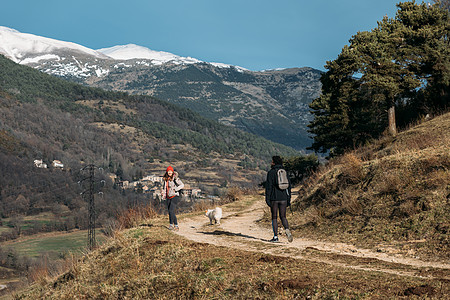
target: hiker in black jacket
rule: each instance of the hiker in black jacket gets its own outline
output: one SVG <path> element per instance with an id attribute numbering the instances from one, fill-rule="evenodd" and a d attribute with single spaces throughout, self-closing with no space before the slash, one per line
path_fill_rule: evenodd
<path id="1" fill-rule="evenodd" d="M 291 184 L 288 177 L 289 185 L 287 189 L 280 189 L 278 186 L 278 176 L 277 174 L 278 170 L 283 168 L 283 162 L 280 156 L 272 156 L 271 170 L 267 174 L 265 197 L 267 205 L 271 207 L 272 225 L 274 236 L 270 242 L 278 242 L 278 229 L 277 218 L 278 212 L 289 242 L 292 242 L 293 238 L 289 228 L 288 222 L 286 216 L 286 208 L 290 205 L 291 195 Z"/>

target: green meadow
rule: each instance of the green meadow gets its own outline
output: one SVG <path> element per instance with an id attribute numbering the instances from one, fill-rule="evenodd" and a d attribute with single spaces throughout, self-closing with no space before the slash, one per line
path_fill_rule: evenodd
<path id="1" fill-rule="evenodd" d="M 69 253 L 79 254 L 83 253 L 87 249 L 88 233 L 85 229 L 81 231 L 76 231 L 68 233 L 62 233 L 40 234 L 28 237 L 22 240 L 8 243 L 6 247 L 12 248 L 17 251 L 20 255 L 33 258 L 39 257 L 43 254 L 47 254 L 52 259 L 64 258 Z M 101 244 L 107 239 L 100 230 L 96 230 L 96 239 L 98 244 Z"/>

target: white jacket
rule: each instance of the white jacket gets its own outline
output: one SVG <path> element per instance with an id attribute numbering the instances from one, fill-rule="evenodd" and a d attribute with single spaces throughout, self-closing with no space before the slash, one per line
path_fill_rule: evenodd
<path id="1" fill-rule="evenodd" d="M 184 188 L 184 185 L 182 181 L 178 178 L 177 173 L 174 173 L 173 180 L 169 180 L 167 181 L 163 180 L 162 199 L 164 200 L 168 198 L 172 198 L 175 196 L 179 196 L 179 191 Z"/>

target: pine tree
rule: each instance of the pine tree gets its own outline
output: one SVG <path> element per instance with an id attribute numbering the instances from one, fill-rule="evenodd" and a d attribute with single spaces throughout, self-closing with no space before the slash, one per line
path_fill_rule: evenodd
<path id="1" fill-rule="evenodd" d="M 402 46 L 399 50 L 399 57 L 403 57 L 403 64 L 413 72 L 418 80 L 422 83 L 422 88 L 419 92 L 420 97 L 411 101 L 413 105 L 412 109 L 418 110 L 421 114 L 432 113 L 444 109 L 448 104 L 450 95 L 449 91 L 450 81 L 450 42 L 449 38 L 450 26 L 448 10 L 443 10 L 437 5 L 429 6 L 424 4 L 420 5 L 416 5 L 410 2 L 405 2 L 398 5 L 400 9 L 397 14 L 397 18 L 400 22 L 398 31 L 403 40 Z"/>
<path id="2" fill-rule="evenodd" d="M 365 32 L 359 32 L 350 39 L 350 45 L 344 47 L 336 60 L 328 62 L 326 66 L 327 72 L 322 75 L 322 95 L 313 101 L 310 106 L 315 117 L 309 126 L 309 131 L 315 135 L 311 149 L 322 152 L 330 151 L 330 155 L 338 155 L 346 149 L 361 145 L 373 138 L 377 138 L 386 130 L 393 135 L 397 134 L 396 122 L 399 118 L 395 112 L 400 107 L 402 124 L 422 114 L 442 110 L 449 105 L 450 55 L 448 11 L 442 9 L 437 5 L 430 6 L 425 4 L 418 5 L 413 2 L 398 3 L 398 9 L 395 19 L 383 18 L 375 29 Z"/>
<path id="3" fill-rule="evenodd" d="M 318 157 L 313 154 L 308 155 L 295 156 L 287 158 L 283 158 L 284 163 L 284 167 L 291 177 L 295 183 L 299 182 L 306 176 L 307 176 L 317 168 L 319 164 Z"/>
<path id="4" fill-rule="evenodd" d="M 442 8 L 450 12 L 450 0 L 434 0 L 433 2 L 438 5 Z"/>

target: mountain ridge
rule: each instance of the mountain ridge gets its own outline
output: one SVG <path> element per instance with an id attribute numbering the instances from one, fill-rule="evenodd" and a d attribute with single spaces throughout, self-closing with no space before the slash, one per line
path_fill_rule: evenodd
<path id="1" fill-rule="evenodd" d="M 22 33 L 14 29 L 2 26 L 0 26 L 0 53 L 4 54 L 9 58 L 17 63 L 21 63 L 23 57 L 30 54 L 48 54 L 53 51 L 67 48 L 90 55 L 101 58 L 107 58 L 106 56 L 99 52 L 72 42 L 59 41 L 59 40 L 43 37 L 27 33 Z"/>
<path id="2" fill-rule="evenodd" d="M 171 62 L 177 64 L 204 63 L 206 62 L 190 57 L 182 57 L 169 52 L 152 50 L 146 47 L 134 44 L 120 45 L 98 49 L 93 49 L 71 42 L 62 41 L 55 39 L 43 37 L 29 33 L 23 33 L 10 27 L 0 26 L 0 38 L 1 44 L 6 46 L 0 47 L 0 52 L 17 63 L 24 64 L 34 63 L 30 60 L 20 60 L 24 56 L 34 54 L 50 55 L 51 52 L 62 49 L 68 49 L 80 52 L 84 54 L 91 55 L 104 59 L 109 59 L 123 61 L 123 60 L 146 59 L 151 60 L 156 65 Z M 231 67 L 231 65 L 220 63 L 211 62 L 210 64 L 223 67 Z M 55 57 L 41 58 L 44 59 L 54 59 Z M 233 66 L 243 70 L 246 70 L 241 67 Z"/>
<path id="3" fill-rule="evenodd" d="M 54 50 L 31 54 L 18 50 L 8 50 L 21 58 L 20 62 L 46 73 L 86 85 L 136 94 L 150 95 L 194 110 L 203 116 L 220 122 L 261 136 L 267 139 L 290 146 L 298 150 L 304 150 L 313 143 L 307 131 L 307 125 L 312 119 L 308 104 L 320 95 L 321 89 L 320 77 L 322 72 L 308 67 L 259 71 L 250 71 L 240 67 L 219 63 L 202 62 L 194 58 L 185 58 L 166 52 L 159 52 L 140 46 L 130 44 L 100 49 L 95 55 L 72 48 L 41 47 Z M 108 56 L 103 53 L 119 56 L 127 60 L 119 60 Z M 0 39 L 5 40 L 0 29 Z M 137 56 L 142 58 L 131 58 Z"/>

